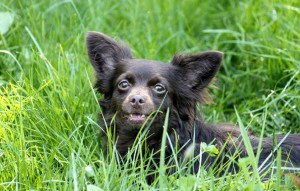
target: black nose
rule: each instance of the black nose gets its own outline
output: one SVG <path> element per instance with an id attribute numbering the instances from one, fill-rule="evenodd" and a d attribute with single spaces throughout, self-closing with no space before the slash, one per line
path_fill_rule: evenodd
<path id="1" fill-rule="evenodd" d="M 131 98 L 130 102 L 132 106 L 142 106 L 145 102 L 145 98 L 143 96 L 139 95 L 133 95 Z"/>

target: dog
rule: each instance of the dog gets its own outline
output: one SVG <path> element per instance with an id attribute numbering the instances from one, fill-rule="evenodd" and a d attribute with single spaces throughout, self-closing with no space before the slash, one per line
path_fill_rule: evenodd
<path id="1" fill-rule="evenodd" d="M 133 58 L 130 49 L 126 45 L 98 32 L 87 32 L 86 43 L 88 56 L 96 74 L 96 81 L 95 88 L 103 95 L 103 99 L 99 101 L 107 126 L 101 134 L 106 143 L 108 138 L 107 134 L 112 133 L 116 137 L 115 141 L 116 149 L 121 156 L 125 157 L 129 150 L 134 144 L 139 135 L 141 128 L 147 126 L 147 137 L 146 146 L 143 152 L 150 151 L 157 154 L 153 156 L 159 158 L 163 136 L 165 118 L 168 118 L 167 130 L 168 140 L 164 148 L 166 160 L 171 157 L 173 148 L 181 148 L 177 155 L 178 160 L 184 160 L 188 149 L 192 147 L 194 155 L 199 155 L 202 143 L 215 145 L 217 149 L 222 151 L 216 156 L 212 156 L 208 153 L 202 153 L 202 160 L 194 163 L 193 173 L 197 173 L 200 165 L 210 168 L 214 163 L 218 168 L 230 160 L 230 155 L 234 155 L 235 159 L 247 157 L 248 153 L 241 137 L 241 132 L 239 128 L 229 124 L 205 124 L 197 108 L 207 97 L 207 88 L 213 80 L 220 67 L 223 57 L 223 53 L 216 51 L 209 51 L 191 55 L 178 54 L 174 56 L 170 64 L 150 60 Z M 255 136 L 248 132 L 248 137 L 255 155 L 259 154 L 258 165 L 266 165 L 276 156 L 280 147 L 282 166 L 295 167 L 300 167 L 300 134 L 279 135 L 274 138 L 266 138 L 262 140 L 261 148 L 259 148 L 260 138 Z M 240 169 L 237 163 L 232 162 L 227 170 L 234 173 Z M 155 178 L 151 177 L 149 183 Z"/>

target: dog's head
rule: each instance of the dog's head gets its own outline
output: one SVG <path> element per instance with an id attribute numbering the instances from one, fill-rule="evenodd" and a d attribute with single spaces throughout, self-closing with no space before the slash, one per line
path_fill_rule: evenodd
<path id="1" fill-rule="evenodd" d="M 125 128 L 138 129 L 144 123 L 148 116 L 159 110 L 158 116 L 155 122 L 162 123 L 165 112 L 169 106 L 182 120 L 187 120 L 193 117 L 195 105 L 201 98 L 201 93 L 204 89 L 212 80 L 219 68 L 223 55 L 221 52 L 213 51 L 192 55 L 178 55 L 174 57 L 170 64 L 165 64 L 160 62 L 141 59 L 133 59 L 129 48 L 123 44 L 118 42 L 103 34 L 95 32 L 89 32 L 86 39 L 89 58 L 96 72 L 97 81 L 96 87 L 100 93 L 104 94 L 104 100 L 109 103 L 105 107 L 103 112 L 112 114 L 117 113 L 115 120 Z"/>

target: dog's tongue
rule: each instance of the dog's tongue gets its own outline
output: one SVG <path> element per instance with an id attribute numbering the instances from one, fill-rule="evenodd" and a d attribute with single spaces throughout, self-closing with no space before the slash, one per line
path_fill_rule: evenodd
<path id="1" fill-rule="evenodd" d="M 139 123 L 144 123 L 144 122 L 146 118 L 146 116 L 142 114 L 130 114 L 129 117 L 129 121 L 133 122 L 134 123 L 141 124 Z"/>

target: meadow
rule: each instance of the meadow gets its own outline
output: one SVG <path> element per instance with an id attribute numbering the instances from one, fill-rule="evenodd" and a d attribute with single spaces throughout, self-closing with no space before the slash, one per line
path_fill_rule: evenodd
<path id="1" fill-rule="evenodd" d="M 295 190 L 293 175 L 285 175 L 279 170 L 266 181 L 257 172 L 261 169 L 254 165 L 257 158 L 254 156 L 240 160 L 239 164 L 242 170 L 237 174 L 226 174 L 220 177 L 214 176 L 213 172 L 202 169 L 199 174 L 194 175 L 186 174 L 179 166 L 174 174 L 165 173 L 165 166 L 160 166 L 159 176 L 153 184 L 149 185 L 144 181 L 148 171 L 133 160 L 121 160 L 113 149 L 107 157 L 104 153 L 98 135 L 101 128 L 98 124 L 98 114 L 100 110 L 97 101 L 101 96 L 92 89 L 95 77 L 86 53 L 85 36 L 87 31 L 99 31 L 126 42 L 132 49 L 134 57 L 160 60 L 169 63 L 174 54 L 181 52 L 192 53 L 208 50 L 218 50 L 224 52 L 224 59 L 214 87 L 209 90 L 215 103 L 198 107 L 205 121 L 212 123 L 229 122 L 248 129 L 256 135 L 261 137 L 300 132 L 300 0 L 212 0 L 208 1 L 194 0 L 137 1 L 133 0 L 89 0 L 85 1 L 75 0 L 0 0 L 0 190 L 86 190 L 90 191 L 111 190 Z M 275 161 L 274 168 L 281 168 Z"/>

